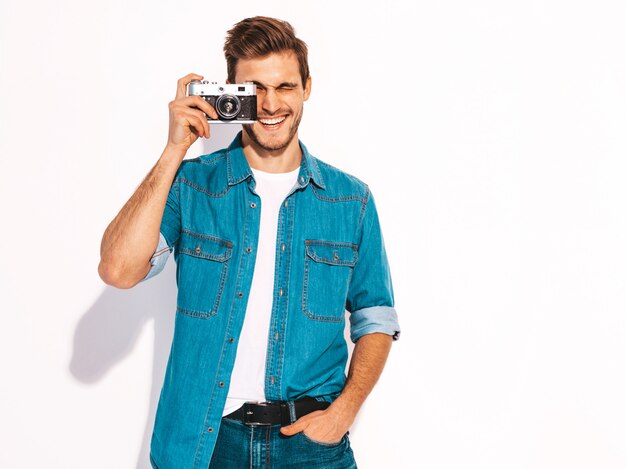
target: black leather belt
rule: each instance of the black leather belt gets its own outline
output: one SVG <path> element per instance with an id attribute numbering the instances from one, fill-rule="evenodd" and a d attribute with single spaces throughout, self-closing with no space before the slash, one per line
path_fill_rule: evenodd
<path id="1" fill-rule="evenodd" d="M 289 405 L 286 401 L 276 402 L 244 403 L 242 407 L 222 418 L 237 420 L 249 425 L 279 425 L 285 426 L 292 424 Z M 319 401 L 311 397 L 306 397 L 293 402 L 296 420 L 305 415 L 318 410 L 323 410 L 329 407 L 330 403 L 323 401 Z"/>

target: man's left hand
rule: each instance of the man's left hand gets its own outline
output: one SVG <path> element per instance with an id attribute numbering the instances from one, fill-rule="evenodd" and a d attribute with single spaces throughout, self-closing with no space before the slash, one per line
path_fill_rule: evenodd
<path id="1" fill-rule="evenodd" d="M 349 429 L 354 419 L 354 418 L 344 413 L 338 412 L 330 406 L 327 410 L 315 411 L 310 413 L 302 417 L 292 424 L 281 428 L 281 433 L 287 436 L 291 436 L 301 432 L 312 439 L 319 442 L 332 444 L 340 441 Z"/>

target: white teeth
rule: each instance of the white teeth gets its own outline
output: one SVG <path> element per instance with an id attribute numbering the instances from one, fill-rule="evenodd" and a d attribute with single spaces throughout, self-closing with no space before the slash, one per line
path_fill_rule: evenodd
<path id="1" fill-rule="evenodd" d="M 260 122 L 265 125 L 274 125 L 283 122 L 286 118 L 286 116 L 283 117 L 271 119 L 259 119 Z"/>

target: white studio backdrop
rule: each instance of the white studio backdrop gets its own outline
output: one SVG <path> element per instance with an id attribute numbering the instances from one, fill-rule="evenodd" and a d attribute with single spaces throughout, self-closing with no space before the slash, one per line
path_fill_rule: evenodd
<path id="1" fill-rule="evenodd" d="M 176 80 L 191 71 L 219 81 L 226 77 L 222 48 L 225 31 L 243 17 L 263 14 L 289 20 L 309 46 L 314 92 L 306 105 L 300 135 L 314 155 L 368 182 L 376 198 L 388 250 L 403 335 L 395 344 L 382 377 L 350 433 L 359 468 L 492 469 L 626 468 L 625 339 L 626 282 L 625 155 L 626 149 L 626 8 L 622 1 L 573 1 L 309 2 L 94 1 L 22 2 L 2 0 L 0 8 L 0 145 L 3 254 L 0 273 L 0 468 L 146 468 L 149 440 L 172 333 L 176 292 L 173 259 L 161 275 L 129 291 L 106 287 L 97 275 L 101 234 L 159 157 L 167 136 L 167 103 L 174 97 Z M 209 142 L 198 142 L 187 155 L 193 157 L 226 145 L 237 129 L 221 127 Z"/>

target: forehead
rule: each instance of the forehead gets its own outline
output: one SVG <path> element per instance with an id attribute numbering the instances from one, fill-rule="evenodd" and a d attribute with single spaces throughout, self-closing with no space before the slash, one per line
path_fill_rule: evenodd
<path id="1" fill-rule="evenodd" d="M 247 59 L 240 59 L 237 63 L 235 77 L 235 82 L 240 83 L 246 81 L 253 81 L 267 85 L 277 86 L 285 82 L 300 83 L 301 80 L 298 61 L 296 55 L 291 51 L 286 52 L 272 53 L 261 58 Z"/>

